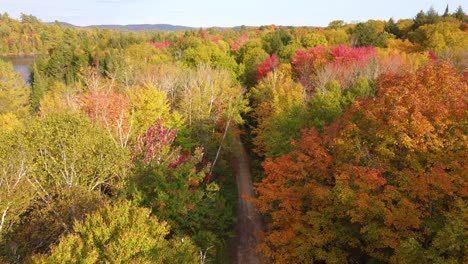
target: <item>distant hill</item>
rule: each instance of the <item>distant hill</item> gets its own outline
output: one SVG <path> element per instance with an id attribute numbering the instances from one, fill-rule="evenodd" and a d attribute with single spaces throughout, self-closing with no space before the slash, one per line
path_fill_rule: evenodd
<path id="1" fill-rule="evenodd" d="M 164 24 L 133 24 L 131 25 L 94 25 L 84 27 L 86 28 L 95 28 L 95 27 L 103 29 L 116 29 L 120 30 L 137 31 L 179 31 L 192 30 L 196 29 L 196 28 L 185 26 L 176 25 Z"/>
<path id="2" fill-rule="evenodd" d="M 52 25 L 53 24 L 58 24 L 62 26 L 69 27 L 75 27 L 79 28 L 79 26 L 76 26 L 72 24 L 66 22 L 56 21 L 54 22 L 47 22 L 46 24 Z"/>
<path id="3" fill-rule="evenodd" d="M 77 26 L 66 22 L 57 21 L 53 22 L 46 23 L 48 24 L 55 24 L 57 23 L 62 26 L 80 28 L 89 28 L 112 29 L 119 30 L 136 31 L 134 32 L 143 31 L 182 31 L 193 30 L 197 30 L 200 28 L 179 25 L 165 24 L 141 24 L 119 25 L 115 25 L 111 24 L 107 25 L 93 25 L 87 26 L 81 27 L 83 26 Z M 231 29 L 235 31 L 240 31 L 241 27 L 239 26 L 234 27 L 211 27 L 216 28 L 220 30 Z"/>

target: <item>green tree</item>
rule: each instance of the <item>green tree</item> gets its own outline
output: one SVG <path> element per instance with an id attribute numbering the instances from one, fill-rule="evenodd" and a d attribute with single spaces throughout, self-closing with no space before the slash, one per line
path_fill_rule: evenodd
<path id="1" fill-rule="evenodd" d="M 447 5 L 444 12 L 443 17 L 448 17 L 450 15 L 449 10 L 449 8 L 448 3 Z"/>
<path id="2" fill-rule="evenodd" d="M 241 62 L 244 66 L 243 83 L 248 87 L 253 86 L 256 82 L 257 67 L 267 58 L 269 57 L 268 53 L 260 47 L 246 48 L 249 46 L 241 48 L 246 50 L 242 55 Z"/>
<path id="3" fill-rule="evenodd" d="M 384 30 L 389 33 L 394 35 L 397 38 L 401 38 L 403 34 L 399 27 L 397 25 L 394 21 L 393 18 L 390 18 L 386 25 Z"/>
<path id="4" fill-rule="evenodd" d="M 466 22 L 467 20 L 466 15 L 461 6 L 460 5 L 454 13 L 453 16 L 457 19 L 462 22 Z"/>
<path id="5" fill-rule="evenodd" d="M 183 61 L 189 66 L 195 68 L 205 65 L 225 70 L 229 72 L 233 79 L 237 79 L 239 73 L 238 66 L 234 58 L 230 56 L 218 46 L 211 42 L 201 42 L 194 47 L 190 47 L 184 50 L 184 54 Z"/>
<path id="6" fill-rule="evenodd" d="M 327 27 L 327 29 L 337 29 L 341 28 L 345 26 L 345 22 L 342 20 L 336 20 L 329 22 L 329 23 Z"/>
<path id="7" fill-rule="evenodd" d="M 49 237 L 59 236 L 75 218 L 82 215 L 80 210 L 69 211 L 56 208 L 67 208 L 74 205 L 74 199 L 66 198 L 73 194 L 79 200 L 83 193 L 93 192 L 111 195 L 115 194 L 125 177 L 129 159 L 127 151 L 115 144 L 107 133 L 103 130 L 93 127 L 85 117 L 67 113 L 48 114 L 44 119 L 36 119 L 29 123 L 28 127 L 14 129 L 7 133 L 2 133 L 0 155 L 0 164 L 2 168 L 0 175 L 0 186 L 7 191 L 1 193 L 0 200 L 0 211 L 5 216 L 2 221 L 5 232 L 16 228 L 15 234 L 23 238 L 34 237 L 30 244 L 24 241 L 13 242 L 19 245 L 26 244 L 21 251 L 32 253 L 26 249 L 37 241 L 40 249 L 46 248 L 55 241 Z M 51 231 L 49 235 L 45 235 L 42 240 L 35 234 L 24 232 L 16 227 L 22 222 L 24 230 L 34 229 L 34 223 L 50 223 L 52 218 L 58 225 L 47 224 Z M 28 209 L 28 213 L 23 220 L 30 216 L 31 221 L 21 222 L 18 217 L 23 214 Z M 63 199 L 70 202 L 67 206 L 61 205 L 55 208 L 55 204 Z M 66 225 L 65 218 L 72 219 Z"/>
<path id="8" fill-rule="evenodd" d="M 61 189 L 79 186 L 89 190 L 95 190 L 110 191 L 116 188 L 122 178 L 124 178 L 128 160 L 126 150 L 118 146 L 104 130 L 93 127 L 87 119 L 77 114 L 59 113 L 49 115 L 43 119 L 33 122 L 27 130 L 23 132 L 37 151 L 30 153 L 34 157 L 35 165 L 32 174 L 41 184 L 45 188 L 57 188 Z"/>
<path id="9" fill-rule="evenodd" d="M 295 130 L 290 129 L 299 123 L 303 124 L 300 119 L 304 115 L 298 115 L 299 109 L 303 109 L 304 103 L 304 88 L 299 84 L 294 82 L 291 77 L 291 69 L 286 67 L 281 67 L 275 72 L 271 72 L 254 87 L 251 90 L 249 94 L 254 110 L 252 114 L 256 124 L 252 131 L 255 137 L 253 141 L 255 145 L 255 152 L 261 156 L 265 156 L 269 157 L 274 156 L 281 155 L 289 145 L 288 143 L 294 135 L 293 131 L 300 131 L 300 129 Z M 284 121 L 290 118 L 289 123 Z"/>
<path id="10" fill-rule="evenodd" d="M 22 191 L 24 195 L 29 194 L 27 206 L 27 213 L 22 214 L 20 220 L 15 222 L 5 235 L 0 244 L 0 255 L 4 255 L 9 262 L 21 262 L 36 254 L 46 254 L 50 253 L 50 246 L 58 244 L 60 236 L 68 234 L 73 230 L 73 224 L 77 221 L 82 221 L 91 213 L 102 207 L 105 203 L 106 197 L 98 192 L 90 191 L 79 187 L 75 188 L 71 191 L 65 190 L 54 194 L 55 199 L 47 199 L 43 200 L 34 192 L 34 188 L 29 181 Z M 22 196 L 16 195 L 9 198 L 15 200 Z M 26 175 L 25 180 L 31 180 L 29 175 Z"/>
<path id="11" fill-rule="evenodd" d="M 426 13 L 427 18 L 427 22 L 430 24 L 434 24 L 440 21 L 440 18 L 438 14 L 433 7 L 430 7 L 428 11 Z"/>
<path id="12" fill-rule="evenodd" d="M 263 39 L 263 44 L 265 51 L 269 54 L 274 54 L 274 53 L 278 54 L 283 47 L 287 45 L 288 45 L 291 40 L 291 36 L 290 35 L 285 29 L 279 28 L 273 32 L 266 35 Z"/>
<path id="13" fill-rule="evenodd" d="M 197 246 L 203 249 L 215 246 L 217 250 L 213 250 L 212 253 L 220 253 L 216 251 L 221 249 L 232 222 L 232 209 L 228 207 L 220 192 L 219 186 L 214 182 L 210 182 L 209 167 L 201 163 L 204 154 L 202 148 L 196 148 L 192 155 L 189 151 L 182 151 L 180 147 L 173 145 L 176 135 L 176 130 L 164 128 L 160 119 L 154 126 L 150 127 L 133 152 L 135 163 L 134 175 L 130 179 L 128 183 L 128 196 L 139 205 L 151 208 L 154 215 L 170 224 L 173 234 L 192 237 Z"/>
<path id="14" fill-rule="evenodd" d="M 427 15 L 421 10 L 416 16 L 413 20 L 414 22 L 412 28 L 414 30 L 415 30 L 421 26 L 422 26 L 428 23 Z"/>
<path id="15" fill-rule="evenodd" d="M 385 47 L 386 43 L 387 36 L 384 32 L 384 22 L 376 21 L 369 20 L 368 22 L 364 23 L 358 23 L 352 31 L 353 41 L 352 41 L 354 46 L 368 46 Z"/>
<path id="16" fill-rule="evenodd" d="M 336 29 L 344 27 L 347 24 L 342 20 L 334 20 L 329 23 L 328 24 L 327 29 Z"/>
<path id="17" fill-rule="evenodd" d="M 46 78 L 44 72 L 39 69 L 38 62 L 36 62 L 33 67 L 33 69 L 31 73 L 31 106 L 33 111 L 37 111 L 39 110 L 40 102 L 42 98 L 48 90 L 48 86 Z M 40 60 L 42 59 L 38 59 L 38 61 Z"/>
<path id="18" fill-rule="evenodd" d="M 137 207 L 128 202 L 118 202 L 114 205 L 107 205 L 97 212 L 90 215 L 82 222 L 77 222 L 74 227 L 74 232 L 61 238 L 60 243 L 52 249 L 50 256 L 40 255 L 32 257 L 32 263 L 166 263 L 170 262 L 181 263 L 198 263 L 197 254 L 194 246 L 188 238 L 180 238 L 166 239 L 170 230 L 166 222 L 161 222 L 151 215 L 151 210 Z"/>
<path id="19" fill-rule="evenodd" d="M 47 68 L 46 69 L 47 75 L 57 80 L 61 81 L 65 81 L 71 70 L 71 63 L 73 56 L 72 48 L 62 42 L 58 42 L 61 43 L 55 48 L 51 52 L 50 58 L 47 64 Z"/>
<path id="20" fill-rule="evenodd" d="M 301 44 L 299 40 L 293 40 L 287 45 L 282 48 L 278 54 L 281 59 L 282 60 L 287 61 L 291 61 L 292 59 L 299 49 L 303 48 L 303 44 Z"/>
<path id="21" fill-rule="evenodd" d="M 3 241 L 4 234 L 8 232 L 14 224 L 20 221 L 20 216 L 28 209 L 30 202 L 34 197 L 34 192 L 27 180 L 27 175 L 31 172 L 33 160 L 29 153 L 32 151 L 27 144 L 27 140 L 18 133 L 18 129 L 13 128 L 9 129 L 2 127 L 0 135 L 0 169 L 0 189 L 2 190 L 0 193 L 0 241 Z"/>
<path id="22" fill-rule="evenodd" d="M 5 216 L 2 221 L 7 239 L 2 241 L 0 248 L 1 254 L 11 259 L 22 259 L 33 253 L 46 252 L 61 234 L 68 231 L 74 220 L 79 219 L 86 213 L 96 208 L 97 200 L 101 194 L 115 195 L 125 177 L 129 162 L 128 152 L 113 142 L 106 131 L 93 127 L 85 117 L 68 113 L 50 113 L 45 118 L 32 120 L 27 127 L 14 129 L 7 133 L 2 133 L 0 155 L 0 187 L 6 191 L 0 194 L 0 211 Z"/>

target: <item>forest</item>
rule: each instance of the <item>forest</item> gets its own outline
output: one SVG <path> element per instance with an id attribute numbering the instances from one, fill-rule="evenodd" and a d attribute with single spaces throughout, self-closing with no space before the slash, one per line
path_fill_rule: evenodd
<path id="1" fill-rule="evenodd" d="M 331 21 L 327 27 L 243 26 L 238 29 L 212 28 L 172 32 L 77 28 L 58 23 L 45 23 L 30 14 L 14 20 L 6 13 L 0 15 L 0 263 L 236 263 L 233 254 L 238 199 L 246 199 L 260 214 L 264 228 L 254 234 L 260 241 L 255 247 L 263 263 L 467 263 L 468 185 L 468 18 L 460 6 L 452 12 L 448 8 L 441 15 L 432 8 L 407 19 L 350 23 L 339 20 Z M 243 142 L 250 158 L 255 197 L 238 196 L 233 163 L 238 142 Z M 1 55 L 35 55 L 28 84 Z"/>

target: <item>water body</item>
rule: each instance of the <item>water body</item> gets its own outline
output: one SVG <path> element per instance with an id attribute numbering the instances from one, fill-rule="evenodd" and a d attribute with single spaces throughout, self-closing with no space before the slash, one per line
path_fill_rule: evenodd
<path id="1" fill-rule="evenodd" d="M 10 62 L 13 64 L 14 71 L 18 72 L 24 79 L 26 83 L 30 84 L 30 73 L 31 67 L 36 59 L 36 57 L 34 56 L 3 56 L 5 57 L 0 57 L 0 59 L 5 61 Z"/>

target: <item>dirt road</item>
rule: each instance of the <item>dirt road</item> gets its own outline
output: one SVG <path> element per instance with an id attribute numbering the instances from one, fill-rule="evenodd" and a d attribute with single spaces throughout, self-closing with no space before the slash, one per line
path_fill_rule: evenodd
<path id="1" fill-rule="evenodd" d="M 252 204 L 243 197 L 249 196 L 254 197 L 252 178 L 250 170 L 249 159 L 244 147 L 239 139 L 234 161 L 236 181 L 238 189 L 238 210 L 236 230 L 236 253 L 237 263 L 242 264 L 251 264 L 264 263 L 260 255 L 256 253 L 255 249 L 259 241 L 256 235 L 262 228 L 262 224 L 260 216 L 255 210 Z"/>

